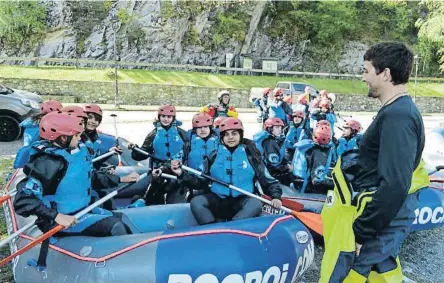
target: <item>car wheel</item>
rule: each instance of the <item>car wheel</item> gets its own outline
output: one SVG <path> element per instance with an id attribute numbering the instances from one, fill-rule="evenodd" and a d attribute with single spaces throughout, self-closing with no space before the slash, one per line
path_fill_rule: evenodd
<path id="1" fill-rule="evenodd" d="M 0 141 L 4 142 L 8 142 L 16 140 L 20 135 L 21 133 L 21 128 L 19 125 L 19 121 L 13 117 L 12 116 L 4 115 L 0 115 Z"/>

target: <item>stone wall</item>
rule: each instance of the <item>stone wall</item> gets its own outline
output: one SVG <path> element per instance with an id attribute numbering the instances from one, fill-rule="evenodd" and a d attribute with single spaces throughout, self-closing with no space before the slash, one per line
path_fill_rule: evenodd
<path id="1" fill-rule="evenodd" d="M 162 85 L 148 84 L 126 83 L 119 83 L 119 104 L 126 105 L 158 105 L 167 102 L 182 106 L 201 106 L 210 103 L 216 102 L 216 95 L 222 88 L 216 88 L 185 86 Z M 26 90 L 35 92 L 45 97 L 50 96 L 56 98 L 61 98 L 61 102 L 97 103 L 110 104 L 114 104 L 114 83 L 110 82 L 68 81 L 17 79 L 0 78 L 0 83 L 13 88 Z M 338 111 L 377 111 L 380 106 L 379 101 L 367 97 L 363 95 L 342 95 L 338 94 L 335 109 Z M 426 97 L 417 97 L 416 102 L 420 110 L 427 113 L 439 113 L 444 112 L 444 98 Z M 232 94 L 231 103 L 239 108 L 246 108 L 253 107 L 248 100 L 249 94 L 249 89 L 228 89 Z"/>

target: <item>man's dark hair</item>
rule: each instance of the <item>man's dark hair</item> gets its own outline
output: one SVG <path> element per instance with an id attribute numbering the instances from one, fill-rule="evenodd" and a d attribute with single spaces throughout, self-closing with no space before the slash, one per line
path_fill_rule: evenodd
<path id="1" fill-rule="evenodd" d="M 392 78 L 393 85 L 404 84 L 408 82 L 412 70 L 414 57 L 412 52 L 405 44 L 398 42 L 383 42 L 373 46 L 365 53 L 364 58 L 365 61 L 370 61 L 375 69 L 376 74 L 380 74 L 386 68 L 390 69 Z"/>

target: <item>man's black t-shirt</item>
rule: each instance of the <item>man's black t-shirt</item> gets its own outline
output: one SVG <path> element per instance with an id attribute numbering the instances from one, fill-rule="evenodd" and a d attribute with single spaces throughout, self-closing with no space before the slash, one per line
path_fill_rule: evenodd
<path id="1" fill-rule="evenodd" d="M 406 197 L 411 186 L 412 174 L 420 162 L 425 142 L 424 126 L 421 114 L 412 100 L 409 96 L 402 96 L 390 104 L 381 108 L 374 120 L 364 134 L 359 149 L 359 165 L 360 169 L 353 183 L 354 190 L 361 191 L 373 187 L 377 189 L 372 201 L 367 206 L 361 216 L 357 218 L 353 226 L 357 242 L 362 243 L 367 239 L 373 238 L 382 230 L 387 227 L 392 219 L 396 216 Z"/>

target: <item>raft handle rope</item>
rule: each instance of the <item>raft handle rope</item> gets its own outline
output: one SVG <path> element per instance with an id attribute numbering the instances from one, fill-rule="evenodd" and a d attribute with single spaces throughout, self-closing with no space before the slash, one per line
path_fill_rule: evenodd
<path id="1" fill-rule="evenodd" d="M 4 265 L 16 257 L 22 254 L 37 245 L 41 243 L 48 238 L 64 229 L 64 226 L 58 224 L 57 226 L 48 231 L 26 245 L 22 248 L 18 250 L 4 259 L 0 261 L 0 267 Z M 78 219 L 85 215 L 95 208 L 101 205 L 121 192 L 132 185 L 135 182 L 131 182 L 126 184 L 100 199 L 82 210 L 74 215 Z M 0 243 L 0 248 L 4 245 L 9 242 L 21 233 L 31 228 L 37 227 L 34 222 L 27 225 L 23 227 L 7 238 Z M 138 181 L 146 177 L 148 173 L 144 173 L 139 177 Z"/>

